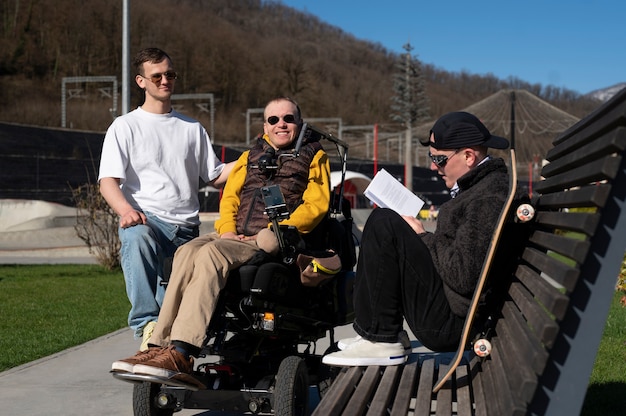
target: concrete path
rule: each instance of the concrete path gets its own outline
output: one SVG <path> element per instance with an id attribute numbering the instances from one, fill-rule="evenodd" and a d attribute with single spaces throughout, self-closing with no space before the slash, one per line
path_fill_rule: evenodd
<path id="1" fill-rule="evenodd" d="M 138 345 L 129 329 L 123 329 L 67 350 L 0 373 L 0 413 L 4 415 L 54 416 L 133 416 L 132 399 L 133 385 L 114 378 L 109 372 L 113 361 L 130 356 L 138 349 Z M 217 415 L 221 416 L 238 414 L 230 412 L 212 412 L 205 410 L 185 409 L 175 414 L 180 416 L 203 415 Z M 354 336 L 351 327 L 347 326 L 336 329 L 336 337 Z M 325 338 L 318 343 L 318 350 L 324 351 L 329 344 Z M 311 406 L 317 405 L 316 390 L 311 388 Z"/>

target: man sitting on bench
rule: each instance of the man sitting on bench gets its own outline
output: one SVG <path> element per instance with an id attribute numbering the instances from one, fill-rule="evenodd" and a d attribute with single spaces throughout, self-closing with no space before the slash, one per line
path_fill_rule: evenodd
<path id="1" fill-rule="evenodd" d="M 363 231 L 355 282 L 354 299 L 355 320 L 353 326 L 358 336 L 338 341 L 340 351 L 323 356 L 324 364 L 341 366 L 396 365 L 406 362 L 410 346 L 406 337 L 401 336 L 404 318 L 415 336 L 425 347 L 437 351 L 454 350 L 458 344 L 470 302 L 501 211 L 508 195 L 509 179 L 506 165 L 502 159 L 488 156 L 488 148 L 505 149 L 510 145 L 506 139 L 491 135 L 487 128 L 474 115 L 463 112 L 453 112 L 443 116 L 433 125 L 428 142 L 422 144 L 430 146 L 431 168 L 441 175 L 453 198 L 440 206 L 436 232 L 427 234 L 420 220 L 413 217 L 402 216 L 389 209 L 377 208 L 370 214 Z"/>

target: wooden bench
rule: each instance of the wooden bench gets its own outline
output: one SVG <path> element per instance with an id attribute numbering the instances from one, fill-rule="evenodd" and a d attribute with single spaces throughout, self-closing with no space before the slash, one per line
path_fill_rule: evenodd
<path id="1" fill-rule="evenodd" d="M 626 88 L 612 99 L 555 139 L 546 157 L 549 163 L 542 168 L 543 180 L 535 185 L 537 196 L 532 200 L 537 213 L 529 226 L 529 236 L 519 257 L 510 259 L 514 264 L 512 276 L 496 276 L 509 281 L 491 339 L 492 354 L 482 360 L 469 351 L 450 382 L 436 393 L 431 392 L 439 374 L 446 369 L 447 354 L 413 354 L 404 366 L 343 368 L 315 410 L 313 415 L 431 415 L 526 415 L 574 415 L 580 413 L 626 247 Z"/>

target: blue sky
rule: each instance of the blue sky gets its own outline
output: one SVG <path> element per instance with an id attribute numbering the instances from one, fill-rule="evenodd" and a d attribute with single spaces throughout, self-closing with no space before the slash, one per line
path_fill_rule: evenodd
<path id="1" fill-rule="evenodd" d="M 402 46 L 409 41 L 413 47 L 412 54 L 423 62 L 448 71 L 475 74 L 492 74 L 502 80 L 512 76 L 533 84 L 552 85 L 569 89 L 584 94 L 594 90 L 609 87 L 626 80 L 626 0 L 528 0 L 524 1 L 494 0 L 461 1 L 455 0 L 371 0 L 282 0 L 283 4 L 316 16 L 324 22 L 336 26 L 360 39 L 376 42 L 393 52 L 404 53 Z"/>

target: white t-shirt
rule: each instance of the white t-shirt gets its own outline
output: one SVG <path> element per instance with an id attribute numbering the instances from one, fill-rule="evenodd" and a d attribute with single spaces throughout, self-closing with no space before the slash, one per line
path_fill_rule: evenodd
<path id="1" fill-rule="evenodd" d="M 167 222 L 179 225 L 190 226 L 199 225 L 199 178 L 208 182 L 212 181 L 220 175 L 224 167 L 213 151 L 208 134 L 199 122 L 173 111 L 167 114 L 155 114 L 147 112 L 140 107 L 130 113 L 116 118 L 107 131 L 103 145 L 98 180 L 107 177 L 120 178 L 120 188 L 128 201 L 137 210 L 150 212 Z"/>

